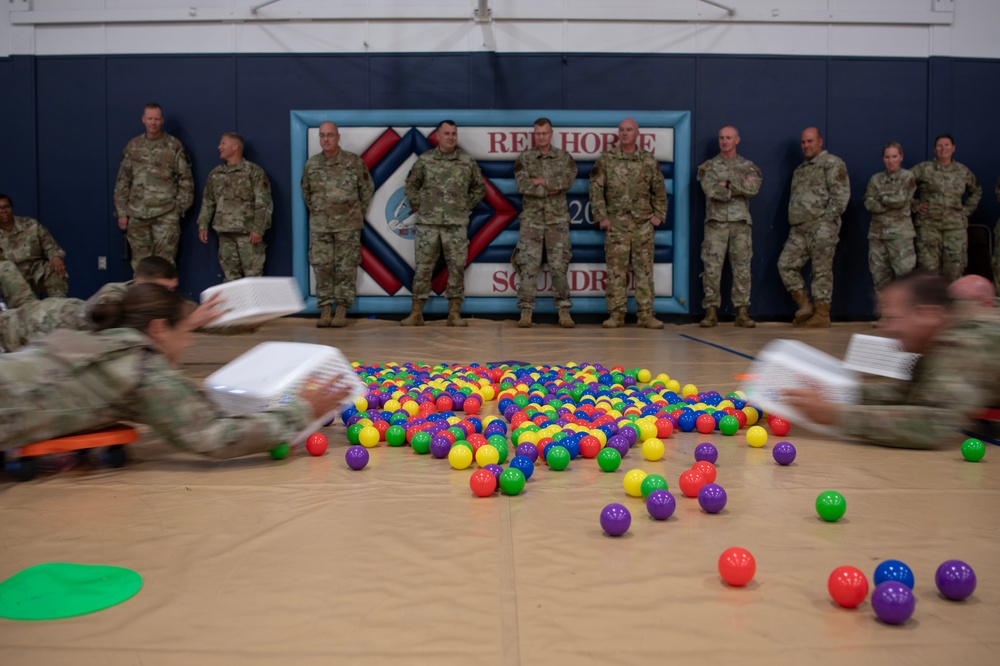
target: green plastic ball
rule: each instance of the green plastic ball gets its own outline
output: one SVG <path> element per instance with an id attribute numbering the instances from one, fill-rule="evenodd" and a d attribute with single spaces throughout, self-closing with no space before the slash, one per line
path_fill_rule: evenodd
<path id="1" fill-rule="evenodd" d="M 816 511 L 822 519 L 828 522 L 834 522 L 843 517 L 846 511 L 846 501 L 844 497 L 841 493 L 834 491 L 825 491 L 818 496 L 816 503 Z"/>
<path id="2" fill-rule="evenodd" d="M 739 429 L 739 421 L 735 416 L 727 415 L 720 419 L 719 426 L 720 431 L 723 435 L 730 436 L 734 435 Z"/>
<path id="3" fill-rule="evenodd" d="M 605 447 L 599 453 L 597 457 L 599 467 L 605 472 L 613 472 L 617 470 L 621 463 L 621 456 L 615 448 Z"/>
<path id="4" fill-rule="evenodd" d="M 431 436 L 428 432 L 422 431 L 414 434 L 411 440 L 411 447 L 414 452 L 420 454 L 428 454 L 430 449 Z"/>
<path id="5" fill-rule="evenodd" d="M 359 437 L 359 433 L 365 426 L 359 423 L 355 423 L 347 429 L 347 437 L 349 442 L 353 445 L 360 445 Z"/>
<path id="6" fill-rule="evenodd" d="M 663 476 L 656 474 L 650 474 L 645 477 L 641 484 L 641 491 L 643 499 L 648 498 L 649 494 L 656 490 L 668 490 L 668 485 L 666 480 Z"/>
<path id="7" fill-rule="evenodd" d="M 964 441 L 961 447 L 961 451 L 964 458 L 970 462 L 979 462 L 985 455 L 986 449 L 985 445 L 981 440 L 974 438 L 969 438 Z"/>
<path id="8" fill-rule="evenodd" d="M 291 448 L 287 442 L 282 442 L 270 450 L 271 457 L 276 460 L 281 460 L 285 458 L 290 454 Z"/>
<path id="9" fill-rule="evenodd" d="M 523 472 L 516 468 L 508 468 L 501 473 L 498 480 L 502 492 L 507 495 L 517 495 L 522 491 L 525 485 L 525 478 Z"/>
<path id="10" fill-rule="evenodd" d="M 496 449 L 497 449 L 499 456 L 498 464 L 503 464 L 506 460 L 509 453 L 508 444 L 507 446 L 506 440 L 502 441 L 499 441 L 493 444 Z"/>
<path id="11" fill-rule="evenodd" d="M 391 425 L 386 431 L 385 435 L 387 443 L 391 446 L 402 446 L 405 442 L 406 431 L 405 428 L 399 425 Z"/>
<path id="12" fill-rule="evenodd" d="M 560 471 L 564 470 L 568 467 L 570 460 L 570 453 L 565 447 L 556 445 L 552 447 L 546 457 L 546 461 L 551 470 Z"/>

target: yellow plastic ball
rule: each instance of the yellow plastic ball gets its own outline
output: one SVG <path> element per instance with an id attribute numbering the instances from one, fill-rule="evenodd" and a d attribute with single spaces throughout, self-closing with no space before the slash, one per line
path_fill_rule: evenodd
<path id="1" fill-rule="evenodd" d="M 358 420 L 357 423 L 363 426 L 373 426 L 373 422 L 372 420 L 367 418 L 363 418 Z"/>
<path id="2" fill-rule="evenodd" d="M 642 497 L 641 486 L 647 475 L 646 472 L 640 469 L 633 469 L 626 474 L 623 480 L 623 484 L 626 494 L 632 497 Z"/>
<path id="3" fill-rule="evenodd" d="M 651 372 L 647 369 L 640 369 L 638 372 L 636 377 L 638 382 L 643 383 L 647 383 L 651 380 L 652 376 Z"/>
<path id="4" fill-rule="evenodd" d="M 419 404 L 415 401 L 410 401 L 401 404 L 402 408 L 411 416 L 415 416 L 419 411 Z"/>
<path id="5" fill-rule="evenodd" d="M 651 437 L 643 442 L 641 447 L 642 453 L 645 459 L 651 461 L 659 461 L 664 455 L 665 451 L 665 447 L 662 441 L 655 437 Z"/>
<path id="6" fill-rule="evenodd" d="M 751 426 L 757 423 L 760 418 L 760 414 L 754 407 L 747 405 L 742 410 L 747 418 L 747 425 Z"/>
<path id="7" fill-rule="evenodd" d="M 540 431 L 536 432 L 530 431 L 525 431 L 520 433 L 518 439 L 518 445 L 525 443 L 530 443 L 535 444 L 540 438 Z M 478 457 L 477 460 L 478 463 Z"/>
<path id="8" fill-rule="evenodd" d="M 680 392 L 681 388 L 680 384 L 677 380 L 669 379 L 665 384 L 665 388 L 669 391 L 675 393 Z"/>
<path id="9" fill-rule="evenodd" d="M 644 442 L 652 438 L 655 438 L 657 434 L 657 429 L 655 425 L 646 421 L 641 420 L 636 424 L 639 426 L 640 436 L 640 441 Z"/>
<path id="10" fill-rule="evenodd" d="M 366 398 L 362 396 L 355 399 L 354 404 L 358 411 L 366 411 L 368 408 L 368 402 Z"/>
<path id="11" fill-rule="evenodd" d="M 682 397 L 686 397 L 698 394 L 698 389 L 696 385 L 692 384 L 686 384 L 682 389 L 681 393 Z"/>
<path id="12" fill-rule="evenodd" d="M 768 437 L 767 432 L 762 426 L 751 426 L 746 433 L 746 440 L 749 446 L 757 448 L 762 447 L 766 444 Z"/>
<path id="13" fill-rule="evenodd" d="M 480 446 L 475 455 L 476 462 L 481 468 L 488 464 L 497 464 L 499 461 L 499 452 L 493 445 L 485 444 Z M 463 446 L 460 448 L 468 448 Z"/>
<path id="14" fill-rule="evenodd" d="M 656 381 L 661 382 L 665 384 L 671 381 L 671 379 L 669 375 L 665 373 L 660 373 L 655 377 Z"/>
<path id="15" fill-rule="evenodd" d="M 715 407 L 719 410 L 724 410 L 728 408 L 735 408 L 735 405 L 729 400 L 723 400 Z"/>
<path id="16" fill-rule="evenodd" d="M 472 451 L 466 446 L 462 445 L 452 446 L 448 456 L 449 462 L 454 469 L 459 470 L 463 470 L 470 466 L 473 458 Z M 480 448 L 485 448 L 485 446 Z"/>
<path id="17" fill-rule="evenodd" d="M 591 429 L 590 434 L 595 437 L 601 442 L 602 448 L 607 445 L 607 436 L 605 432 L 596 428 L 592 430 Z"/>
<path id="18" fill-rule="evenodd" d="M 378 445 L 380 437 L 379 431 L 374 427 L 369 425 L 362 428 L 358 435 L 358 439 L 360 444 L 367 448 L 372 448 Z"/>

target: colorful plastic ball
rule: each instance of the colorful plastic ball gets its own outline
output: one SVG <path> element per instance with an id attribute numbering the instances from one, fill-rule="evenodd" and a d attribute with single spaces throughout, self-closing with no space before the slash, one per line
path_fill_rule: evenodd
<path id="1" fill-rule="evenodd" d="M 615 448 L 607 447 L 600 451 L 597 457 L 599 467 L 605 472 L 613 472 L 617 470 L 621 463 L 621 456 Z"/>
<path id="2" fill-rule="evenodd" d="M 512 467 L 505 470 L 500 474 L 499 480 L 499 485 L 502 492 L 507 495 L 518 495 L 524 489 L 525 483 L 525 476 L 521 470 Z"/>
<path id="3" fill-rule="evenodd" d="M 307 438 L 305 447 L 308 453 L 313 456 L 321 456 L 328 450 L 328 440 L 322 433 L 314 433 Z"/>
<path id="4" fill-rule="evenodd" d="M 790 422 L 784 419 L 775 417 L 769 421 L 769 426 L 773 434 L 778 437 L 784 437 L 790 432 L 791 426 Z"/>
<path id="5" fill-rule="evenodd" d="M 969 438 L 964 441 L 961 447 L 961 451 L 964 458 L 970 462 L 978 462 L 985 456 L 986 448 L 984 444 L 981 440 L 974 438 Z"/>
<path id="6" fill-rule="evenodd" d="M 681 395 L 685 398 L 693 395 L 697 395 L 699 391 L 698 390 L 696 385 L 692 384 L 685 384 L 681 390 Z"/>
<path id="7" fill-rule="evenodd" d="M 345 460 L 349 468 L 356 470 L 362 470 L 368 463 L 370 458 L 368 450 L 363 446 L 350 446 L 345 453 Z"/>
<path id="8" fill-rule="evenodd" d="M 643 498 L 648 499 L 649 494 L 656 490 L 668 490 L 668 485 L 666 479 L 662 476 L 658 474 L 648 474 L 643 480 L 640 486 L 640 491 Z"/>
<path id="9" fill-rule="evenodd" d="M 554 445 L 548 452 L 545 457 L 546 462 L 551 470 L 560 471 L 564 470 L 568 467 L 571 457 L 569 450 L 565 447 L 560 445 Z"/>
<path id="10" fill-rule="evenodd" d="M 415 433 L 411 440 L 411 447 L 414 452 L 420 454 L 427 454 L 430 450 L 430 445 L 433 437 L 425 431 Z"/>
<path id="11" fill-rule="evenodd" d="M 844 516 L 846 509 L 846 501 L 842 494 L 836 491 L 824 491 L 817 497 L 816 504 L 816 511 L 823 520 L 829 522 L 835 522 Z"/>
<path id="12" fill-rule="evenodd" d="M 503 471 L 502 467 L 496 464 L 488 464 L 481 468 L 489 472 L 498 480 L 500 475 Z"/>
<path id="13" fill-rule="evenodd" d="M 664 455 L 665 451 L 665 447 L 662 441 L 656 437 L 652 437 L 643 442 L 641 449 L 644 459 L 651 461 L 656 461 L 661 459 Z"/>
<path id="14" fill-rule="evenodd" d="M 538 450 L 534 444 L 528 443 L 518 445 L 515 451 L 515 456 L 524 456 L 528 458 L 533 462 L 537 461 L 538 455 L 539 455 Z"/>
<path id="15" fill-rule="evenodd" d="M 719 429 L 722 434 L 726 436 L 733 436 L 740 428 L 739 420 L 735 416 L 727 415 L 722 417 L 719 423 Z"/>
<path id="16" fill-rule="evenodd" d="M 652 376 L 651 372 L 647 369 L 641 369 L 637 371 L 636 377 L 637 381 L 641 383 L 647 383 L 651 380 Z"/>
<path id="17" fill-rule="evenodd" d="M 371 448 L 377 446 L 381 438 L 379 431 L 374 426 L 366 426 L 359 432 L 358 439 L 360 444 L 367 448 Z"/>
<path id="18" fill-rule="evenodd" d="M 640 469 L 634 469 L 627 472 L 623 480 L 623 484 L 626 494 L 632 497 L 643 497 L 641 487 L 647 475 L 646 472 Z"/>
<path id="19" fill-rule="evenodd" d="M 972 595 L 976 588 L 977 580 L 974 570 L 965 562 L 958 560 L 948 560 L 940 565 L 935 574 L 935 583 L 941 594 L 948 599 L 955 601 L 961 601 Z"/>
<path id="20" fill-rule="evenodd" d="M 784 441 L 776 443 L 772 450 L 772 455 L 775 461 L 781 465 L 786 466 L 794 462 L 797 453 L 795 447 L 789 442 Z"/>
<path id="21" fill-rule="evenodd" d="M 894 581 L 899 582 L 912 589 L 915 584 L 915 578 L 913 573 L 909 566 L 898 560 L 885 560 L 877 566 L 873 576 L 875 586 L 887 581 Z"/>
<path id="22" fill-rule="evenodd" d="M 842 566 L 835 569 L 828 578 L 828 591 L 833 600 L 840 606 L 846 608 L 854 608 L 861 604 L 866 598 L 869 590 L 869 583 L 862 571 L 852 566 Z"/>
<path id="23" fill-rule="evenodd" d="M 664 417 L 656 420 L 654 424 L 657 432 L 656 436 L 661 439 L 664 439 L 670 437 L 674 429 L 674 423 L 668 418 Z"/>
<path id="24" fill-rule="evenodd" d="M 510 463 L 510 467 L 520 470 L 526 479 L 530 479 L 534 471 L 534 464 L 527 456 L 515 456 Z"/>
<path id="25" fill-rule="evenodd" d="M 360 444 L 358 437 L 360 432 L 365 426 L 358 423 L 354 423 L 347 428 L 347 438 L 350 444 L 355 445 Z"/>
<path id="26" fill-rule="evenodd" d="M 625 533 L 629 529 L 631 522 L 631 515 L 627 508 L 621 504 L 613 503 L 604 507 L 600 516 L 600 523 L 603 530 L 609 535 L 615 537 L 620 536 Z"/>
<path id="27" fill-rule="evenodd" d="M 473 459 L 473 455 L 470 448 L 462 445 L 457 445 L 452 447 L 448 454 L 448 460 L 453 469 L 460 470 L 465 469 L 471 465 Z"/>
<path id="28" fill-rule="evenodd" d="M 610 448 L 617 451 L 620 457 L 626 456 L 629 450 L 630 446 L 627 439 L 619 435 L 615 435 L 608 438 L 607 445 L 604 449 Z"/>
<path id="29" fill-rule="evenodd" d="M 429 449 L 432 456 L 438 459 L 442 459 L 448 456 L 452 447 L 452 442 L 447 438 L 441 435 L 432 436 Z"/>
<path id="30" fill-rule="evenodd" d="M 493 494 L 498 485 L 497 478 L 488 469 L 482 468 L 475 471 L 470 478 L 470 487 L 473 493 L 479 497 L 487 497 Z"/>
<path id="31" fill-rule="evenodd" d="M 696 461 L 706 461 L 715 464 L 718 458 L 718 450 L 713 444 L 706 442 L 700 444 L 695 448 L 694 455 Z"/>
<path id="32" fill-rule="evenodd" d="M 717 471 L 714 465 L 707 461 L 699 461 L 694 464 L 691 469 L 700 472 L 706 480 L 706 483 L 714 483 L 717 477 Z"/>
<path id="33" fill-rule="evenodd" d="M 658 489 L 653 491 L 646 497 L 646 508 L 650 516 L 657 520 L 666 520 L 672 516 L 676 508 L 676 502 L 674 497 L 667 489 Z"/>
<path id="34" fill-rule="evenodd" d="M 695 426 L 699 433 L 708 434 L 714 431 L 716 427 L 716 422 L 714 417 L 709 414 L 702 414 L 696 418 Z"/>
<path id="35" fill-rule="evenodd" d="M 746 433 L 746 440 L 749 446 L 756 448 L 762 447 L 766 444 L 768 437 L 767 432 L 762 426 L 751 426 Z"/>
<path id="36" fill-rule="evenodd" d="M 679 482 L 679 486 L 682 493 L 689 498 L 697 497 L 699 492 L 703 486 L 707 483 L 704 477 L 700 472 L 693 470 L 687 470 L 680 475 Z"/>
<path id="37" fill-rule="evenodd" d="M 489 444 L 486 444 L 481 446 L 475 454 L 475 461 L 481 468 L 489 464 L 497 464 L 499 461 L 499 453 L 495 447 Z"/>
<path id="38" fill-rule="evenodd" d="M 471 415 L 477 414 L 481 410 L 482 403 L 479 399 L 470 396 L 464 400 L 462 407 L 463 410 L 466 414 Z"/>
<path id="39" fill-rule="evenodd" d="M 444 412 L 451 411 L 454 405 L 452 400 L 449 396 L 445 395 L 440 395 L 435 401 L 435 405 L 439 412 Z"/>
<path id="40" fill-rule="evenodd" d="M 871 604 L 874 611 L 878 618 L 887 624 L 898 625 L 904 623 L 911 617 L 915 607 L 915 598 L 910 588 L 898 581 L 887 581 L 876 585 L 872 593 Z"/>
<path id="41" fill-rule="evenodd" d="M 702 486 L 698 493 L 698 500 L 701 507 L 706 513 L 713 514 L 719 513 L 725 508 L 727 501 L 727 494 L 723 487 L 714 483 L 709 483 Z"/>
<path id="42" fill-rule="evenodd" d="M 680 414 L 677 419 L 678 423 L 678 428 L 683 432 L 690 432 L 695 429 L 697 420 L 700 417 L 695 412 L 692 411 L 688 412 L 684 412 Z"/>
<path id="43" fill-rule="evenodd" d="M 718 569 L 721 577 L 729 586 L 740 587 L 744 586 L 752 580 L 756 570 L 756 562 L 751 553 L 745 549 L 733 546 L 722 553 L 718 562 Z"/>
<path id="44" fill-rule="evenodd" d="M 592 435 L 587 435 L 580 439 L 579 446 L 581 455 L 585 458 L 591 459 L 596 457 L 602 449 L 601 440 Z"/>
<path id="45" fill-rule="evenodd" d="M 282 442 L 269 451 L 271 457 L 276 460 L 280 460 L 285 458 L 291 453 L 291 448 L 287 442 Z"/>
<path id="46" fill-rule="evenodd" d="M 386 430 L 385 437 L 386 442 L 391 446 L 400 446 L 405 444 L 406 429 L 402 426 L 397 424 L 396 425 L 392 425 Z"/>

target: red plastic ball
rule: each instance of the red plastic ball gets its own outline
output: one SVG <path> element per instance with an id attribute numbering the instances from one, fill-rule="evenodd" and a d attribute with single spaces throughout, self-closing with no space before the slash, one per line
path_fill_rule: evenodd
<path id="1" fill-rule="evenodd" d="M 528 416 L 522 411 L 518 411 L 512 416 L 510 421 L 512 428 L 516 429 L 528 420 Z"/>
<path id="2" fill-rule="evenodd" d="M 790 431 L 791 425 L 787 420 L 776 417 L 770 420 L 769 424 L 772 434 L 779 437 L 787 435 Z"/>
<path id="3" fill-rule="evenodd" d="M 469 397 L 464 401 L 463 405 L 463 409 L 466 414 L 472 415 L 477 414 L 480 410 L 482 404 L 479 399 Z"/>
<path id="4" fill-rule="evenodd" d="M 755 560 L 751 553 L 745 549 L 737 547 L 732 547 L 723 552 L 718 561 L 718 567 L 720 575 L 727 584 L 734 587 L 742 587 L 752 580 L 756 570 Z"/>
<path id="5" fill-rule="evenodd" d="M 746 414 L 741 410 L 736 410 L 733 416 L 738 420 L 740 429 L 746 427 L 748 419 Z"/>
<path id="6" fill-rule="evenodd" d="M 837 604 L 845 608 L 854 608 L 861 604 L 866 598 L 869 590 L 869 583 L 863 572 L 854 566 L 842 566 L 835 569 L 830 575 L 828 581 L 828 592 Z"/>
<path id="7" fill-rule="evenodd" d="M 693 498 L 698 496 L 699 491 L 707 482 L 703 474 L 698 471 L 692 469 L 684 472 L 680 475 L 679 484 L 681 491 L 685 496 Z"/>
<path id="8" fill-rule="evenodd" d="M 673 424 L 668 418 L 660 418 L 655 421 L 655 426 L 657 430 L 657 438 L 662 439 L 668 438 L 672 434 L 674 429 Z"/>
<path id="9" fill-rule="evenodd" d="M 585 458 L 591 459 L 597 457 L 602 447 L 600 440 L 596 437 L 592 435 L 587 435 L 581 439 L 579 443 L 580 449 L 580 454 Z"/>
<path id="10" fill-rule="evenodd" d="M 497 486 L 497 478 L 487 469 L 482 468 L 475 471 L 470 478 L 470 487 L 473 493 L 479 497 L 487 497 L 493 494 Z"/>
<path id="11" fill-rule="evenodd" d="M 708 434 L 714 431 L 716 427 L 716 422 L 713 416 L 708 414 L 701 414 L 696 421 L 696 428 L 700 434 Z"/>
<path id="12" fill-rule="evenodd" d="M 453 408 L 453 401 L 449 396 L 445 395 L 439 395 L 435 401 L 435 406 L 439 412 L 451 411 Z"/>
<path id="13" fill-rule="evenodd" d="M 313 456 L 321 456 L 328 450 L 328 440 L 322 433 L 314 433 L 307 438 L 306 443 L 306 450 Z"/>
<path id="14" fill-rule="evenodd" d="M 386 433 L 391 425 L 388 421 L 377 421 L 373 423 L 373 427 L 379 432 L 380 441 L 386 441 Z"/>
<path id="15" fill-rule="evenodd" d="M 466 440 L 472 447 L 474 455 L 482 445 L 486 444 L 487 442 L 486 438 L 482 434 L 474 433 L 467 436 Z"/>
<path id="16" fill-rule="evenodd" d="M 706 483 L 714 483 L 717 477 L 717 471 L 715 466 L 711 462 L 704 460 L 695 463 L 691 469 L 694 471 L 701 473 L 704 478 Z"/>

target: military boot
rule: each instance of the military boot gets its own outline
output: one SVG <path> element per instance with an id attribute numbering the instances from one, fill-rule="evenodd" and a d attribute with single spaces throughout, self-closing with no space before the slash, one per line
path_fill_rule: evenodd
<path id="1" fill-rule="evenodd" d="M 564 307 L 558 309 L 558 323 L 561 328 L 575 328 L 575 323 L 571 317 L 569 309 Z"/>
<path id="2" fill-rule="evenodd" d="M 813 305 L 810 300 L 809 294 L 804 290 L 798 290 L 791 293 L 793 299 L 799 307 L 795 314 L 793 321 L 793 325 L 801 325 L 814 314 L 814 310 Z"/>
<path id="3" fill-rule="evenodd" d="M 601 324 L 605 328 L 620 328 L 624 326 L 624 313 L 618 312 L 611 312 L 606 320 Z"/>
<path id="4" fill-rule="evenodd" d="M 658 319 L 651 313 L 647 314 L 641 314 L 638 316 L 637 327 L 641 328 L 656 329 L 664 329 L 664 323 Z"/>
<path id="5" fill-rule="evenodd" d="M 347 326 L 346 313 L 346 306 L 337 304 L 337 306 L 332 320 L 329 326 L 338 328 Z"/>
<path id="6" fill-rule="evenodd" d="M 424 326 L 424 318 L 422 313 L 425 301 L 413 299 L 411 313 L 400 322 L 401 326 Z"/>
<path id="7" fill-rule="evenodd" d="M 520 318 L 517 325 L 520 328 L 530 328 L 532 325 L 532 309 L 528 308 L 522 308 L 521 311 Z"/>
<path id="8" fill-rule="evenodd" d="M 708 307 L 704 318 L 700 321 L 699 326 L 703 328 L 707 328 L 716 327 L 718 324 L 717 311 L 717 307 Z"/>
<path id="9" fill-rule="evenodd" d="M 733 326 L 747 328 L 755 328 L 756 322 L 749 317 L 748 310 L 748 306 L 741 306 L 737 308 L 737 314 Z"/>
<path id="10" fill-rule="evenodd" d="M 321 309 L 321 314 L 319 319 L 316 324 L 316 327 L 321 328 L 326 328 L 331 326 L 331 309 L 332 309 L 330 305 L 324 305 Z"/>
<path id="11" fill-rule="evenodd" d="M 447 326 L 460 327 L 465 327 L 469 324 L 461 317 L 461 306 L 464 299 L 458 298 L 449 299 L 449 312 L 447 320 Z"/>
<path id="12" fill-rule="evenodd" d="M 802 327 L 813 328 L 827 328 L 831 327 L 830 310 L 830 303 L 817 301 L 815 304 L 815 313 L 807 320 L 801 324 Z"/>

